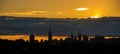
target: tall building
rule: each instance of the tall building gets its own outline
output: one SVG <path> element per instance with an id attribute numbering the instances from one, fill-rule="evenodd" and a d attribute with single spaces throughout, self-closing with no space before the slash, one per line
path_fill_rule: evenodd
<path id="1" fill-rule="evenodd" d="M 78 40 L 81 41 L 82 35 L 81 33 L 78 33 Z"/>
<path id="2" fill-rule="evenodd" d="M 29 41 L 30 39 L 30 43 L 34 43 L 35 42 L 35 38 L 33 34 L 30 34 Z"/>
<path id="3" fill-rule="evenodd" d="M 52 34 L 51 29 L 49 29 L 48 36 L 48 41 L 51 42 L 52 42 Z"/>
<path id="4" fill-rule="evenodd" d="M 74 39 L 73 34 L 73 32 L 70 37 L 71 41 L 72 40 Z"/>
<path id="5" fill-rule="evenodd" d="M 88 36 L 84 34 L 83 37 L 83 42 L 88 42 Z"/>

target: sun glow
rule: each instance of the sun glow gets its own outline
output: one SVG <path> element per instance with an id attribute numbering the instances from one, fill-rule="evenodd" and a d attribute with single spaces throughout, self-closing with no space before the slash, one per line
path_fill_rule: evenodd
<path id="1" fill-rule="evenodd" d="M 92 18 L 100 18 L 101 16 L 101 12 L 98 10 L 96 10 L 93 16 L 89 17 Z"/>
<path id="2" fill-rule="evenodd" d="M 89 18 L 98 18 L 102 17 L 98 14 L 94 15 L 96 16 L 92 16 Z"/>

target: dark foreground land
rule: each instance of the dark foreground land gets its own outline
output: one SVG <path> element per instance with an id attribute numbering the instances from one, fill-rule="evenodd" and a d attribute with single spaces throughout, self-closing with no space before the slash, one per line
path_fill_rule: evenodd
<path id="1" fill-rule="evenodd" d="M 120 51 L 120 45 L 119 41 L 118 43 L 99 43 L 101 42 L 97 43 L 93 43 L 78 41 L 61 41 L 51 42 L 47 41 L 43 42 L 36 42 L 32 43 L 26 42 L 22 40 L 11 41 L 7 40 L 2 40 L 1 38 L 0 43 L 0 54 L 110 54 L 110 53 L 114 54 L 118 54 L 120 53 L 119 49 Z"/>

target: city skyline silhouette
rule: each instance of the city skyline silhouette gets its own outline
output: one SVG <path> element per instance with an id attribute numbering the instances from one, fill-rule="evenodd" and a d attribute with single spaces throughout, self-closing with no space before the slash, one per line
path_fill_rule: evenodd
<path id="1" fill-rule="evenodd" d="M 55 54 L 57 51 L 57 53 L 59 52 L 61 54 L 70 53 L 75 54 L 73 53 L 87 54 L 85 53 L 89 54 L 91 53 L 94 54 L 99 53 L 97 52 L 102 53 L 120 53 L 116 51 L 118 50 L 116 49 L 120 49 L 119 46 L 120 46 L 119 42 L 120 44 L 120 36 L 116 36 L 119 38 L 115 38 L 105 39 L 105 36 L 100 36 L 96 34 L 97 35 L 93 36 L 95 37 L 89 40 L 88 39 L 89 36 L 88 36 L 84 34 L 80 33 L 79 32 L 77 36 L 75 36 L 72 34 L 64 40 L 61 38 L 60 40 L 54 39 L 52 39 L 52 33 L 51 31 L 53 30 L 48 30 L 48 40 L 43 41 L 43 40 L 42 38 L 40 42 L 39 42 L 36 40 L 35 39 L 36 35 L 35 37 L 34 34 L 30 34 L 29 37 L 29 41 L 27 41 L 27 42 L 22 39 L 18 39 L 14 41 L 5 39 L 0 39 L 0 45 L 1 45 L 0 47 L 2 51 L 1 54 L 10 54 L 8 53 L 17 54 L 15 53 L 20 54 L 21 54 L 38 53 L 36 54 L 40 53 L 53 54 Z M 98 51 L 102 51 L 100 52 Z"/>
<path id="2" fill-rule="evenodd" d="M 120 6 L 120 0 L 0 0 L 0 54 L 112 54 L 119 54 L 120 44 L 120 9 L 119 4 Z"/>

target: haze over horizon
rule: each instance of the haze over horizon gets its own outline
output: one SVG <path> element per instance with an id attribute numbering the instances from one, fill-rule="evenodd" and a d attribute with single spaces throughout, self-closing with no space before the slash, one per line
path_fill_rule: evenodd
<path id="1" fill-rule="evenodd" d="M 53 35 L 70 35 L 71 33 L 75 34 L 79 33 L 91 35 L 97 34 L 100 35 L 120 35 L 120 17 L 117 18 L 113 17 L 106 18 L 96 19 L 60 19 L 62 18 L 58 19 L 53 19 L 47 18 L 49 19 L 43 18 L 25 18 L 27 17 L 23 18 L 19 17 L 18 18 L 14 17 L 16 18 L 12 17 L 13 18 L 5 17 L 1 17 L 0 20 L 0 34 L 12 34 L 10 33 L 15 34 L 30 34 L 30 33 L 43 35 L 47 35 L 47 33 L 50 27 L 53 33 Z"/>
<path id="2" fill-rule="evenodd" d="M 94 17 L 98 18 L 96 17 L 109 16 L 120 16 L 120 10 L 119 12 L 120 8 L 119 5 L 120 0 L 101 0 L 103 1 L 99 0 L 73 0 L 75 1 L 71 0 L 1 0 L 0 3 L 0 16 L 12 16 L 27 17 L 51 17 L 62 18 L 60 17 L 65 18 L 69 17 L 72 18 L 79 18 L 90 17 Z"/>

